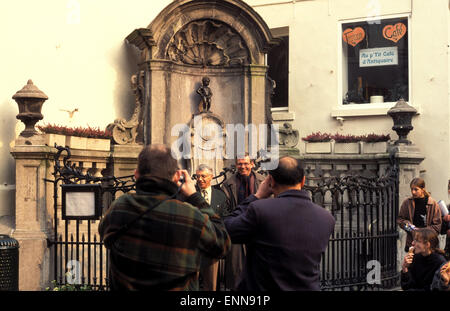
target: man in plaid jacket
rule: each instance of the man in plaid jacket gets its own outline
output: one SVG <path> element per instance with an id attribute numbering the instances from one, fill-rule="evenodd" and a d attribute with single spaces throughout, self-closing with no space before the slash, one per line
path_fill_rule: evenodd
<path id="1" fill-rule="evenodd" d="M 112 290 L 199 290 L 198 278 L 201 261 L 207 259 L 219 259 L 224 257 L 230 249 L 231 242 L 222 220 L 196 190 L 195 183 L 185 170 L 178 170 L 177 162 L 171 155 L 170 149 L 163 145 L 145 146 L 139 155 L 136 176 L 136 194 L 125 194 L 113 202 L 99 225 L 99 232 L 107 248 L 111 250 L 110 270 Z M 184 202 L 179 200 L 178 189 L 185 198 Z M 179 182 L 182 175 L 186 182 Z"/>

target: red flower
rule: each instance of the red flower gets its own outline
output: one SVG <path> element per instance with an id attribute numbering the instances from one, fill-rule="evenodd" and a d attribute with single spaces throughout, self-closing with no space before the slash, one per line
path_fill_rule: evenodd
<path id="1" fill-rule="evenodd" d="M 44 133 L 55 134 L 60 134 L 68 136 L 73 136 L 93 138 L 97 138 L 110 139 L 112 136 L 111 132 L 106 130 L 102 130 L 97 127 L 77 127 L 73 128 L 59 125 L 49 124 L 45 124 L 43 125 L 37 125 L 37 127 L 40 131 Z"/>

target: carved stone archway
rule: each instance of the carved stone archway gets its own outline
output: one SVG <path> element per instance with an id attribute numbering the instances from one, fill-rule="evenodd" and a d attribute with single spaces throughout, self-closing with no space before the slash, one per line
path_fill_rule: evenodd
<path id="1" fill-rule="evenodd" d="M 267 99 L 265 95 L 268 82 L 266 75 L 265 55 L 272 46 L 278 42 L 272 37 L 268 27 L 261 17 L 249 6 L 241 0 L 175 0 L 163 10 L 147 28 L 136 29 L 126 38 L 127 42 L 141 49 L 141 61 L 138 65 L 140 71 L 144 71 L 143 114 L 143 135 L 145 144 L 158 143 L 172 144 L 178 137 L 171 136 L 171 129 L 178 124 L 188 124 L 193 116 L 201 112 L 198 108 L 200 98 L 196 91 L 201 85 L 202 78 L 206 76 L 210 79 L 210 88 L 212 92 L 211 111 L 222 119 L 225 124 L 264 124 L 267 119 Z"/>

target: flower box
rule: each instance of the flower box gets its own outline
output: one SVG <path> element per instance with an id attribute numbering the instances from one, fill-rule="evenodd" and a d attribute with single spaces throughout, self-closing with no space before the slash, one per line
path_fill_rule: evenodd
<path id="1" fill-rule="evenodd" d="M 71 148 L 72 149 L 80 149 L 85 150 L 87 146 L 87 142 L 88 138 L 84 137 L 70 136 L 66 136 L 66 138 L 65 145 Z"/>
<path id="2" fill-rule="evenodd" d="M 362 149 L 362 153 L 366 154 L 381 153 L 386 153 L 387 151 L 387 142 L 373 142 L 375 143 L 364 142 L 363 145 Z"/>
<path id="3" fill-rule="evenodd" d="M 49 146 L 50 147 L 54 147 L 56 142 L 56 145 L 65 147 L 66 141 L 66 137 L 65 135 L 49 133 L 44 135 L 45 137 L 45 144 Z"/>
<path id="4" fill-rule="evenodd" d="M 109 151 L 110 149 L 110 139 L 90 138 L 88 138 L 87 141 L 86 145 L 86 149 L 91 150 Z"/>
<path id="5" fill-rule="evenodd" d="M 360 143 L 358 142 L 341 143 L 335 142 L 334 147 L 334 153 L 337 154 L 359 154 L 360 152 Z"/>
<path id="6" fill-rule="evenodd" d="M 305 142 L 305 152 L 308 153 L 331 153 L 331 142 Z"/>

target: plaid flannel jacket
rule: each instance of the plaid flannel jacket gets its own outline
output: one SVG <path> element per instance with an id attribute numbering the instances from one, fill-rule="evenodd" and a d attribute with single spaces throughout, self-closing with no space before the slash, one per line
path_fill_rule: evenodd
<path id="1" fill-rule="evenodd" d="M 99 233 L 107 248 L 111 250 L 111 289 L 140 290 L 199 290 L 198 273 L 202 260 L 223 258 L 229 250 L 231 243 L 230 238 L 221 219 L 209 206 L 198 192 L 192 195 L 184 202 L 174 199 L 170 199 L 159 205 L 139 219 L 125 232 L 112 238 L 119 229 L 134 219 L 147 209 L 176 193 L 177 188 L 171 181 L 154 178 L 138 179 L 136 194 L 125 194 L 114 201 L 99 225 Z"/>

